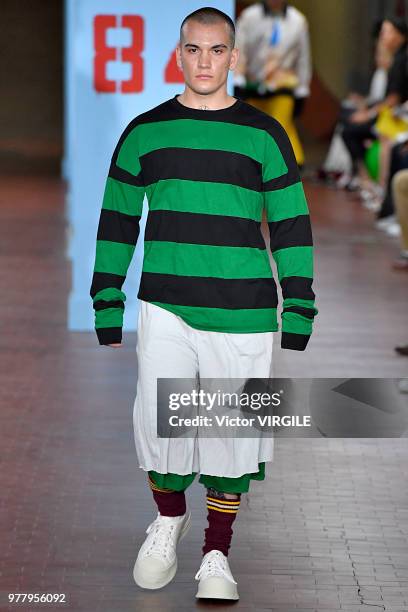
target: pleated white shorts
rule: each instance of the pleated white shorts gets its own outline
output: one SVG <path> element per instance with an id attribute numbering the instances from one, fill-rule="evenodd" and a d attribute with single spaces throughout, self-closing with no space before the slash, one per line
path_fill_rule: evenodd
<path id="1" fill-rule="evenodd" d="M 141 300 L 138 320 L 136 349 L 138 373 L 136 396 L 133 409 L 133 419 L 135 443 L 139 465 L 143 470 L 184 475 L 194 472 L 210 475 L 236 478 L 259 470 L 258 463 L 273 460 L 274 439 L 270 431 L 266 436 L 248 437 L 205 437 L 185 438 L 179 437 L 161 438 L 157 436 L 157 378 L 196 378 L 197 374 L 202 378 L 272 378 L 272 366 L 273 332 L 249 333 L 226 333 L 198 330 L 188 325 L 178 316 L 163 308 Z"/>

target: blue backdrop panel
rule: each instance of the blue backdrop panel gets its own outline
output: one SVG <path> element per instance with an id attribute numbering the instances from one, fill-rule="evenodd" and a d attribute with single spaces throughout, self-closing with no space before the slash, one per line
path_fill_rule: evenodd
<path id="1" fill-rule="evenodd" d="M 189 0 L 143 2 L 132 0 L 65 0 L 65 145 L 63 173 L 68 182 L 66 213 L 69 225 L 67 254 L 72 263 L 72 282 L 68 308 L 68 327 L 72 330 L 92 330 L 94 326 L 94 314 L 89 293 L 91 283 L 95 252 L 97 227 L 111 155 L 121 132 L 132 118 L 184 90 L 182 78 L 175 64 L 175 50 L 178 40 L 180 24 L 185 16 L 204 4 Z M 139 241 L 123 289 L 127 296 L 123 330 L 136 330 L 138 307 L 137 293 L 140 279 L 143 252 L 143 238 L 148 204 L 145 199 Z M 219 8 L 234 18 L 234 0 L 219 0 L 205 5 Z M 229 77 L 229 90 L 232 91 L 232 73 Z"/>

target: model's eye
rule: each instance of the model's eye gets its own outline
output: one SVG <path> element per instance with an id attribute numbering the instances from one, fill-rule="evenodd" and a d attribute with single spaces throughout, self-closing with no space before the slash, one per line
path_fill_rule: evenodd
<path id="1" fill-rule="evenodd" d="M 197 50 L 193 48 L 191 48 L 190 47 L 189 52 L 194 52 Z"/>
<path id="2" fill-rule="evenodd" d="M 222 52 L 222 50 L 221 49 L 217 49 L 215 50 L 214 50 L 216 54 L 221 54 Z"/>

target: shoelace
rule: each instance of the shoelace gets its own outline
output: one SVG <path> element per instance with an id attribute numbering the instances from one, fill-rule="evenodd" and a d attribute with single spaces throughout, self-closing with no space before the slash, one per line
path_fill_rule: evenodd
<path id="1" fill-rule="evenodd" d="M 213 576 L 222 576 L 237 585 L 237 582 L 231 577 L 227 571 L 227 567 L 225 559 L 221 555 L 219 552 L 215 552 L 204 560 L 194 578 L 198 580 L 202 577 Z"/>
<path id="2" fill-rule="evenodd" d="M 145 552 L 145 556 L 157 554 L 160 556 L 165 555 L 167 559 L 169 555 L 169 544 L 174 545 L 174 535 L 175 523 L 168 523 L 162 520 L 158 516 L 148 527 L 146 531 L 147 535 L 153 531 L 152 540 Z"/>

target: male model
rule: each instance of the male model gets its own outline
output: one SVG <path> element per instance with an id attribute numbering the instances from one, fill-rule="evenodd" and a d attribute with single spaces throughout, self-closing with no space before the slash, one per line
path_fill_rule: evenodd
<path id="1" fill-rule="evenodd" d="M 235 93 L 244 95 L 247 102 L 274 117 L 282 124 L 290 139 L 298 164 L 304 164 L 304 152 L 293 120 L 294 116 L 300 113 L 305 99 L 309 96 L 312 71 L 308 24 L 306 18 L 300 11 L 283 0 L 266 0 L 250 5 L 242 11 L 237 21 L 236 36 L 236 44 L 240 51 L 240 56 L 234 75 L 236 88 Z"/>
<path id="2" fill-rule="evenodd" d="M 227 558 L 241 494 L 249 490 L 250 479 L 264 480 L 266 461 L 273 461 L 273 438 L 158 438 L 157 433 L 156 378 L 251 378 L 268 378 L 271 371 L 273 332 L 277 331 L 277 291 L 260 227 L 263 208 L 267 212 L 272 252 L 278 268 L 283 300 L 281 347 L 304 351 L 310 337 L 314 314 L 312 235 L 306 200 L 289 140 L 279 123 L 259 110 L 226 94 L 227 71 L 235 69 L 239 51 L 234 46 L 234 24 L 228 16 L 217 9 L 205 7 L 187 15 L 182 24 L 176 58 L 185 76 L 185 91 L 135 118 L 124 131 L 113 154 L 98 227 L 95 265 L 91 291 L 95 312 L 95 327 L 100 344 L 121 347 L 125 295 L 121 289 L 136 245 L 145 193 L 149 203 L 142 274 L 138 296 L 141 301 L 137 338 L 138 383 L 134 408 L 135 443 L 140 466 L 144 470 L 158 509 L 157 517 L 147 528 L 148 535 L 139 552 L 134 569 L 134 579 L 141 587 L 155 589 L 164 586 L 174 577 L 177 568 L 176 545 L 191 526 L 184 492 L 199 472 L 199 481 L 206 487 L 208 515 L 202 561 L 195 578 L 200 581 L 196 597 L 238 599 L 237 583 L 232 575 Z"/>

